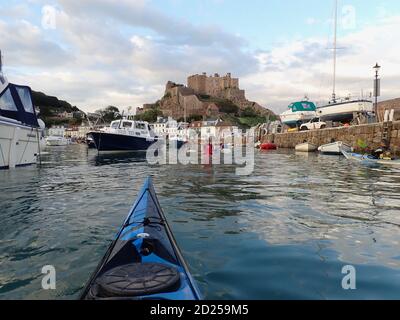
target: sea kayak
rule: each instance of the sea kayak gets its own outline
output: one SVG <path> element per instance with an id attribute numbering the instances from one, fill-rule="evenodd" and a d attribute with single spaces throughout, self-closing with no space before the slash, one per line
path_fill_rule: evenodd
<path id="1" fill-rule="evenodd" d="M 122 300 L 199 300 L 201 296 L 182 256 L 158 201 L 151 178 L 147 179 L 125 222 L 83 291 L 80 299 L 95 300 L 101 299 Z"/>
<path id="2" fill-rule="evenodd" d="M 351 160 L 360 162 L 366 164 L 392 165 L 399 166 L 400 166 L 400 160 L 391 160 L 377 159 L 371 156 L 372 155 L 353 153 L 342 150 L 343 155 L 348 159 Z"/>

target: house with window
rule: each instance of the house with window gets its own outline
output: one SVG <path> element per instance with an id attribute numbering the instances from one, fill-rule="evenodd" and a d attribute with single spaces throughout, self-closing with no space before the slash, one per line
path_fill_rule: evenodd
<path id="1" fill-rule="evenodd" d="M 189 128 L 196 131 L 199 136 L 203 139 L 215 138 L 219 138 L 223 139 L 230 135 L 230 136 L 236 132 L 238 132 L 238 127 L 234 126 L 228 122 L 218 118 L 217 120 L 197 121 L 191 123 Z"/>

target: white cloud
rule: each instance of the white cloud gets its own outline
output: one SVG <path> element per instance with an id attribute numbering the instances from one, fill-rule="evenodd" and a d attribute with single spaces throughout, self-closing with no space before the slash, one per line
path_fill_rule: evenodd
<path id="1" fill-rule="evenodd" d="M 332 52 L 326 48 L 332 47 L 325 39 L 305 39 L 284 44 L 267 52 L 258 53 L 257 57 L 260 64 L 260 72 L 245 76 L 242 80 L 242 85 L 249 88 L 249 95 L 254 99 L 267 106 L 271 107 L 278 112 L 283 111 L 290 102 L 301 98 L 306 94 L 316 101 L 325 101 L 330 97 L 332 85 Z M 345 48 L 338 51 L 337 80 L 337 88 L 338 94 L 344 96 L 348 94 L 361 95 L 361 91 L 366 95 L 372 91 L 373 65 L 378 61 L 383 67 L 381 71 L 382 77 L 382 99 L 397 97 L 400 95 L 398 88 L 400 81 L 400 45 L 397 40 L 400 36 L 400 17 L 392 17 L 380 20 L 375 24 L 368 25 L 359 31 L 347 34 L 339 39 L 339 47 Z"/>
<path id="2" fill-rule="evenodd" d="M 231 34 L 214 25 L 194 25 L 186 21 L 174 19 L 157 10 L 146 1 L 134 1 L 122 0 L 117 4 L 110 0 L 65 1 L 58 0 L 57 30 L 48 32 L 30 22 L 20 19 L 10 23 L 0 18 L 0 38 L 6 65 L 12 73 L 7 74 L 10 80 L 31 85 L 34 90 L 41 90 L 77 105 L 85 110 L 92 110 L 111 104 L 124 107 L 131 106 L 136 107 L 148 102 L 152 102 L 162 96 L 165 83 L 169 80 L 185 83 L 188 74 L 204 72 L 224 74 L 228 71 L 241 78 L 241 87 L 246 90 L 248 98 L 280 112 L 291 102 L 307 94 L 314 100 L 326 99 L 330 96 L 332 67 L 330 45 L 326 39 L 316 38 L 300 39 L 275 46 L 268 50 L 251 51 L 245 38 L 237 34 Z M 338 66 L 338 94 L 345 94 L 372 91 L 372 65 L 378 61 L 382 66 L 382 88 L 384 96 L 388 98 L 399 96 L 397 89 L 400 71 L 400 45 L 397 40 L 400 36 L 400 17 L 384 17 L 373 25 L 368 25 L 339 39 L 339 46 L 346 48 L 339 51 Z M 308 24 L 323 23 L 310 18 Z"/>

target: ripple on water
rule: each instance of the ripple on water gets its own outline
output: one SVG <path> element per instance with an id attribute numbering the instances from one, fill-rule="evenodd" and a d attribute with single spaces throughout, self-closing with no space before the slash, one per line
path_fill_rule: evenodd
<path id="1" fill-rule="evenodd" d="M 398 251 L 399 246 L 400 170 L 382 167 L 374 168 L 354 164 L 341 157 L 302 155 L 289 151 L 257 153 L 254 172 L 251 176 L 235 176 L 233 166 L 147 166 L 143 153 L 113 153 L 98 155 L 82 146 L 72 146 L 51 149 L 44 157 L 41 169 L 35 166 L 0 172 L 0 298 L 46 299 L 50 298 L 75 299 L 108 246 L 127 213 L 146 176 L 152 174 L 162 205 L 186 259 L 206 298 L 217 299 L 284 299 L 395 298 L 400 286 L 400 261 Z M 341 269 L 347 263 L 357 267 L 358 290 L 349 293 L 341 289 Z M 41 291 L 41 267 L 48 264 L 55 265 L 57 272 L 57 291 Z"/>

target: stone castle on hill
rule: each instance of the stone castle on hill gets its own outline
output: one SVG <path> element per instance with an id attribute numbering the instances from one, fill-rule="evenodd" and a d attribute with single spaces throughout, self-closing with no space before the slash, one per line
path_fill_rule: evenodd
<path id="1" fill-rule="evenodd" d="M 217 74 L 208 77 L 206 73 L 200 75 L 196 74 L 188 77 L 186 86 L 169 81 L 166 85 L 165 93 L 163 98 L 154 104 L 145 104 L 142 108 L 138 108 L 137 114 L 143 113 L 151 109 L 158 108 L 162 111 L 164 116 L 178 119 L 191 116 L 214 117 L 226 112 L 223 107 L 226 103 L 237 106 L 241 111 L 249 107 L 259 114 L 265 116 L 272 113 L 271 111 L 254 102 L 248 101 L 245 96 L 245 91 L 239 88 L 239 78 L 232 78 L 230 73 L 224 76 L 220 76 Z"/>

